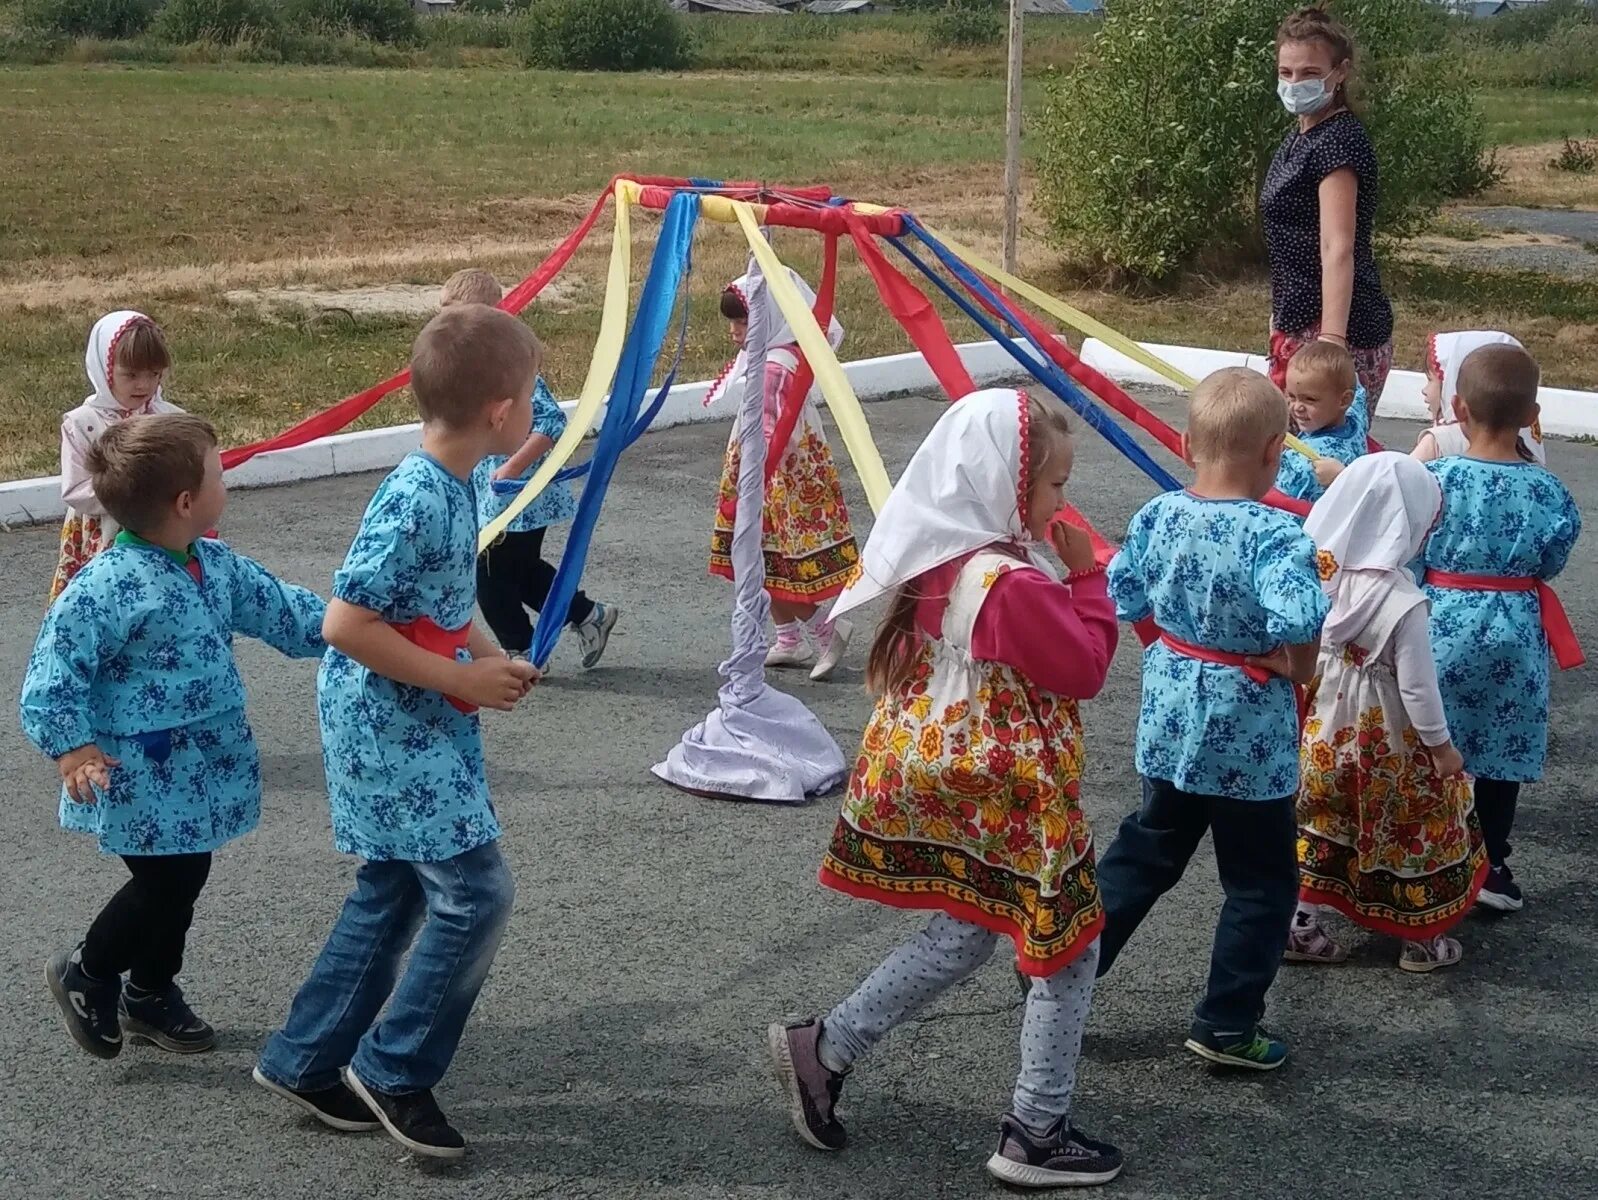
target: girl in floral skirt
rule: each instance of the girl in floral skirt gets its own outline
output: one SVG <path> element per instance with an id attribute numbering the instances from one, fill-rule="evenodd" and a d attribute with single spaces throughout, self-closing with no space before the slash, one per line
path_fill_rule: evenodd
<path id="1" fill-rule="evenodd" d="M 871 650 L 867 678 L 879 694 L 821 873 L 822 883 L 851 895 L 935 913 L 923 931 L 901 946 L 825 1017 L 769 1029 L 769 1047 L 798 1132 L 817 1149 L 839 1150 L 846 1140 L 834 1106 L 851 1067 L 893 1028 L 984 964 L 1002 935 L 1015 943 L 1020 969 L 1033 978 L 1021 1035 L 1021 1071 L 988 1170 L 1002 1181 L 1035 1188 L 1107 1183 L 1122 1169 L 1120 1152 L 1073 1129 L 1069 1116 L 1078 1054 L 1093 987 L 1103 912 L 1097 889 L 1091 831 L 1078 801 L 1083 743 L 1077 703 L 1100 692 L 1117 642 L 1116 614 L 1085 532 L 1051 522 L 1074 456 L 1063 410 L 1008 389 L 975 392 L 950 407 L 917 452 L 878 517 L 858 576 L 834 608 L 842 612 L 889 592 L 891 608 Z M 1041 550 L 1046 535 L 1069 572 L 1063 583 Z"/>
<path id="2" fill-rule="evenodd" d="M 89 452 L 107 428 L 135 415 L 182 411 L 162 399 L 161 384 L 172 363 L 163 333 L 149 317 L 137 312 L 122 310 L 103 316 L 91 329 L 84 363 L 94 393 L 63 417 L 61 427 L 61 488 L 66 511 L 60 542 L 60 554 L 49 597 L 52 604 L 79 570 L 114 541 L 119 529 L 95 496 L 87 463 Z"/>
<path id="3" fill-rule="evenodd" d="M 1386 452 L 1359 458 L 1342 473 L 1312 510 L 1304 529 L 1316 543 L 1321 576 L 1332 603 L 1324 628 L 1317 684 L 1303 733 L 1298 849 L 1303 887 L 1285 958 L 1292 961 L 1335 964 L 1348 956 L 1319 923 L 1317 908 L 1330 906 L 1364 927 L 1402 938 L 1401 969 L 1424 973 L 1459 962 L 1462 947 L 1446 934 L 1472 907 L 1487 871 L 1482 835 L 1460 753 L 1450 739 L 1429 638 L 1427 601 L 1409 570 L 1441 512 L 1443 494 L 1428 469 L 1408 455 Z"/>
<path id="4" fill-rule="evenodd" d="M 816 618 L 821 604 L 842 592 L 858 562 L 858 554 L 839 478 L 813 396 L 807 396 L 789 442 L 784 448 L 768 444 L 799 364 L 798 341 L 774 304 L 767 304 L 768 336 L 764 382 L 764 424 L 769 453 L 782 458 L 766 489 L 763 532 L 766 584 L 778 633 L 765 662 L 774 667 L 812 666 L 811 679 L 827 679 L 841 661 L 852 630 L 849 623 Z M 710 573 L 732 579 L 730 552 L 736 512 L 739 463 L 739 432 L 736 422 L 729 438 L 719 492 L 710 559 Z M 739 394 L 748 366 L 743 349 L 751 297 L 751 279 L 745 274 L 724 289 L 720 305 L 740 354 L 710 391 L 706 404 L 726 394 Z M 790 280 L 811 308 L 816 298 L 802 278 L 790 270 Z M 835 319 L 829 322 L 828 341 L 836 351 L 844 331 Z"/>

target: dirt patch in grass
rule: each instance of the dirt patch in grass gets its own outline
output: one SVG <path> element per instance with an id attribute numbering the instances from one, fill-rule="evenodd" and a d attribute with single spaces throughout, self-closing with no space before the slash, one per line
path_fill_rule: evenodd
<path id="1" fill-rule="evenodd" d="M 1598 209 L 1598 175 L 1557 170 L 1549 165 L 1562 148 L 1562 141 L 1498 148 L 1498 161 L 1504 174 L 1499 184 L 1471 201 L 1474 205 L 1522 205 L 1532 207 L 1560 207 Z"/>

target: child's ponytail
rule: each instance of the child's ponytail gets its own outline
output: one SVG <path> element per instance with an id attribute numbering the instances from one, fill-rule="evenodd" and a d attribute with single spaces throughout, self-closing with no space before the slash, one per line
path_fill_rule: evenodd
<path id="1" fill-rule="evenodd" d="M 920 639 L 915 624 L 916 607 L 921 597 L 914 580 L 897 590 L 869 651 L 866 668 L 867 688 L 877 694 L 885 694 L 899 689 L 907 682 L 912 671 Z"/>

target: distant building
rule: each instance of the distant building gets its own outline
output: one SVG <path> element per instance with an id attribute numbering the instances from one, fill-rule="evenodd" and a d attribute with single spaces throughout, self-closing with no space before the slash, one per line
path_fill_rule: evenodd
<path id="1" fill-rule="evenodd" d="M 1059 16 L 1092 15 L 1103 11 L 1103 0 L 1022 0 L 1022 11 L 1025 16 Z"/>
<path id="2" fill-rule="evenodd" d="M 453 11 L 455 7 L 455 0 L 410 0 L 410 7 L 416 13 L 425 15 L 447 13 Z"/>
<path id="3" fill-rule="evenodd" d="M 869 14 L 886 10 L 871 0 L 810 0 L 804 7 L 804 11 L 811 14 L 829 16 Z"/>
<path id="4" fill-rule="evenodd" d="M 783 14 L 784 9 L 763 0 L 671 0 L 671 6 L 676 10 L 692 14 L 717 13 L 770 16 Z"/>

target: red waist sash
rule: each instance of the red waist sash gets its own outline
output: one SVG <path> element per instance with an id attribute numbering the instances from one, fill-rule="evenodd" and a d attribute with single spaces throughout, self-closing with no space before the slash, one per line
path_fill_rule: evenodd
<path id="1" fill-rule="evenodd" d="M 1274 676 L 1272 672 L 1249 663 L 1248 656 L 1194 645 L 1176 638 L 1162 630 L 1159 634 L 1159 641 L 1178 654 L 1206 663 L 1234 667 L 1241 670 L 1252 681 L 1261 685 L 1269 683 Z"/>
<path id="2" fill-rule="evenodd" d="M 1545 581 L 1532 577 L 1510 577 L 1467 574 L 1428 569 L 1424 577 L 1425 583 L 1436 587 L 1455 590 L 1490 592 L 1537 592 L 1542 627 L 1559 667 L 1567 670 L 1584 665 L 1585 658 L 1565 610 L 1556 593 Z"/>
<path id="3" fill-rule="evenodd" d="M 458 659 L 458 652 L 466 647 L 472 626 L 470 621 L 456 630 L 447 630 L 428 618 L 422 617 L 405 624 L 391 623 L 391 627 L 404 638 L 420 648 L 454 661 Z M 478 711 L 477 707 L 455 697 L 446 695 L 446 700 L 461 713 L 469 715 Z"/>

